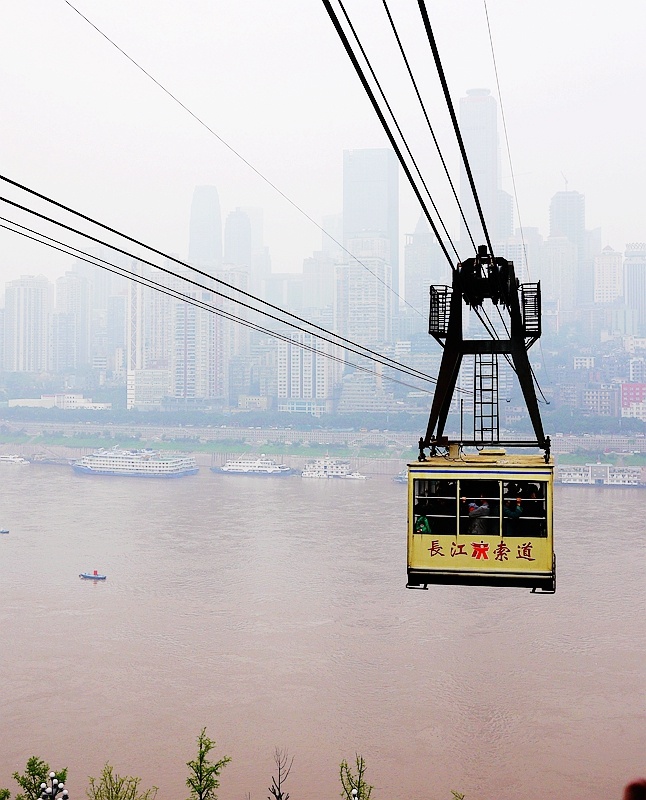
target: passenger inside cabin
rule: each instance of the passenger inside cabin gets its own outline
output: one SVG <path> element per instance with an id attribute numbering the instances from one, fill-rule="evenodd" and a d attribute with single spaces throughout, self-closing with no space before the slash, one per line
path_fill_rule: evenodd
<path id="1" fill-rule="evenodd" d="M 537 482 L 524 482 L 519 485 L 519 491 L 524 513 L 524 518 L 518 526 L 519 535 L 525 535 L 529 537 L 547 537 L 546 518 L 547 514 L 544 487 L 543 483 Z"/>
<path id="2" fill-rule="evenodd" d="M 523 513 L 520 496 L 515 501 L 510 499 L 505 499 L 503 507 L 503 536 L 510 536 L 523 535 L 517 532 L 517 526 L 516 521 Z"/>
<path id="3" fill-rule="evenodd" d="M 490 508 L 487 499 L 481 499 L 479 504 L 473 501 L 468 504 L 468 511 L 469 523 L 467 531 L 468 535 L 479 536 L 487 535 L 487 527 L 485 517 L 490 516 Z M 462 498 L 462 502 L 466 504 L 466 498 Z"/>

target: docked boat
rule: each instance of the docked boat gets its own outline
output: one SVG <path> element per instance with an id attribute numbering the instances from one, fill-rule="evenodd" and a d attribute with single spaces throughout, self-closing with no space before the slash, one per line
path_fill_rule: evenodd
<path id="1" fill-rule="evenodd" d="M 83 474 L 130 477 L 169 478 L 176 478 L 195 474 L 199 471 L 194 456 L 165 455 L 149 449 L 135 450 L 124 450 L 116 447 L 111 449 L 101 449 L 73 462 L 72 466 L 75 472 Z"/>
<path id="2" fill-rule="evenodd" d="M 220 474 L 239 475 L 262 476 L 269 476 L 276 477 L 293 475 L 294 471 L 286 465 L 277 463 L 272 459 L 267 457 L 263 454 L 258 458 L 242 458 L 230 460 L 220 467 L 211 467 L 212 472 Z"/>
<path id="3" fill-rule="evenodd" d="M 106 580 L 108 576 L 100 574 L 95 570 L 91 573 L 80 573 L 79 578 L 87 580 Z"/>
<path id="4" fill-rule="evenodd" d="M 393 479 L 394 482 L 402 484 L 408 484 L 408 472 L 405 467 L 401 472 L 396 475 Z"/>
<path id="5" fill-rule="evenodd" d="M 0 464 L 28 465 L 30 461 L 18 455 L 13 454 L 9 455 L 0 455 Z"/>
<path id="6" fill-rule="evenodd" d="M 633 487 L 646 488 L 646 467 L 622 467 L 607 463 L 596 462 L 583 465 L 558 465 L 555 477 L 557 483 L 568 485 Z"/>
<path id="7" fill-rule="evenodd" d="M 366 479 L 366 476 L 352 470 L 349 462 L 326 457 L 307 463 L 300 475 L 305 478 L 320 478 L 324 479 L 333 478 L 360 480 Z"/>

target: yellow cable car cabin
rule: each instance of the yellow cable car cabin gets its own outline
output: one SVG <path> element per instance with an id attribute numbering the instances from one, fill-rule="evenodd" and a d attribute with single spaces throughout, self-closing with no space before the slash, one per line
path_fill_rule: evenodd
<path id="1" fill-rule="evenodd" d="M 408 465 L 409 514 L 408 519 L 408 587 L 424 588 L 429 584 L 457 584 L 523 587 L 554 593 L 556 580 L 553 540 L 553 459 L 546 460 L 542 455 L 508 455 L 503 449 L 488 449 L 472 455 L 460 453 L 458 457 L 437 456 Z"/>
<path id="2" fill-rule="evenodd" d="M 430 287 L 429 332 L 444 349 L 426 435 L 419 439 L 419 461 L 408 464 L 408 588 L 425 588 L 430 584 L 457 584 L 525 587 L 551 593 L 555 592 L 556 578 L 553 539 L 553 461 L 550 456 L 550 439 L 544 433 L 534 386 L 535 377 L 526 352 L 541 335 L 540 284 L 518 284 L 512 262 L 490 254 L 485 246 L 480 246 L 476 257 L 462 262 L 454 269 L 452 287 Z M 499 425 L 498 358 L 502 355 L 518 378 L 536 438 L 519 440 L 502 439 Z M 459 438 L 443 435 L 464 356 L 474 359 L 474 381 L 469 404 L 473 417 L 473 439 L 465 439 L 461 415 Z M 485 301 L 499 312 L 508 338 L 486 326 L 490 336 L 468 339 L 464 335 L 462 300 L 478 318 L 491 320 L 484 307 Z M 535 455 L 509 455 L 507 448 L 538 448 L 545 452 Z M 476 448 L 478 452 L 468 454 L 464 448 Z M 502 316 L 507 311 L 509 323 Z"/>

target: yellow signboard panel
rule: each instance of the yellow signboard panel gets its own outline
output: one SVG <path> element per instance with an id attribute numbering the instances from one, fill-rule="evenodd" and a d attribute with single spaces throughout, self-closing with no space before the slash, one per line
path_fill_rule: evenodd
<path id="1" fill-rule="evenodd" d="M 555 579 L 552 522 L 553 462 L 547 462 L 540 456 L 508 456 L 502 452 L 465 456 L 452 460 L 442 457 L 409 464 L 408 569 L 409 585 L 425 585 L 429 583 L 471 583 L 526 586 L 552 591 Z"/>

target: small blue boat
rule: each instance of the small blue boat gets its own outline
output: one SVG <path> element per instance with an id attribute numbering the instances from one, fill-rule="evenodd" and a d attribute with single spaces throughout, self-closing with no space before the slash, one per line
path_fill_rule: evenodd
<path id="1" fill-rule="evenodd" d="M 94 580 L 106 580 L 107 576 L 99 574 L 95 569 L 92 573 L 80 573 L 79 576 L 81 579 Z"/>

